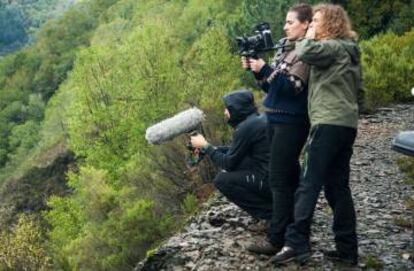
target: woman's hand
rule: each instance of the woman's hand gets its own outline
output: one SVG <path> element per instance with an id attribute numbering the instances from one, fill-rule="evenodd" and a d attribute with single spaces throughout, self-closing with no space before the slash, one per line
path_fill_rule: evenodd
<path id="1" fill-rule="evenodd" d="M 257 73 L 261 72 L 260 71 L 266 63 L 265 62 L 263 59 L 256 59 L 250 58 L 249 61 L 250 59 L 249 63 L 250 61 L 250 67 L 253 72 Z"/>
<path id="2" fill-rule="evenodd" d="M 305 38 L 310 39 L 315 39 L 315 28 L 311 25 L 308 29 L 306 33 Z"/>
<path id="3" fill-rule="evenodd" d="M 244 56 L 242 56 L 241 59 L 242 68 L 247 70 L 248 68 L 249 70 L 250 66 L 248 58 L 247 58 Z"/>

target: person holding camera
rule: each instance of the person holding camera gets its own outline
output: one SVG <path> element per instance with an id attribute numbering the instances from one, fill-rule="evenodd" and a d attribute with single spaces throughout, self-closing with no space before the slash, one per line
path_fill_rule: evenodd
<path id="1" fill-rule="evenodd" d="M 279 253 L 271 260 L 275 263 L 284 263 L 294 260 L 305 262 L 310 257 L 310 236 L 311 224 L 314 212 L 320 192 L 324 188 L 325 196 L 333 212 L 333 230 L 335 238 L 336 250 L 330 251 L 325 251 L 325 257 L 354 265 L 358 262 L 358 248 L 356 230 L 356 217 L 351 192 L 349 187 L 350 161 L 353 151 L 353 144 L 357 133 L 358 115 L 358 93 L 361 88 L 361 77 L 360 54 L 356 41 L 356 34 L 352 31 L 350 22 L 346 12 L 340 5 L 322 4 L 314 7 L 313 20 L 305 38 L 296 43 L 296 49 L 299 60 L 309 64 L 311 68 L 309 83 L 309 113 L 311 124 L 311 131 L 305 150 L 305 158 L 301 181 L 295 196 L 294 221 L 288 226 L 285 236 L 285 245 Z"/>
<path id="2" fill-rule="evenodd" d="M 257 111 L 252 92 L 245 90 L 239 90 L 230 93 L 223 97 L 225 107 L 224 114 L 228 124 L 234 129 L 233 139 L 229 146 L 223 147 L 217 147 L 207 142 L 203 135 L 199 134 L 191 136 L 191 145 L 195 148 L 200 148 L 205 154 L 209 156 L 214 164 L 223 170 L 214 178 L 214 184 L 219 191 L 230 201 L 234 203 L 244 210 L 256 219 L 270 219 L 272 212 L 272 197 L 267 181 L 269 157 L 268 145 L 265 132 L 266 128 L 266 120 Z"/>
<path id="3" fill-rule="evenodd" d="M 266 239 L 256 239 L 252 244 L 247 246 L 247 250 L 257 253 L 272 255 L 276 253 L 282 248 L 285 241 L 284 236 L 287 225 L 293 221 L 294 194 L 299 183 L 300 169 L 299 158 L 308 134 L 309 124 L 307 109 L 307 88 L 309 72 L 308 65 L 299 60 L 294 50 L 296 40 L 304 37 L 312 18 L 312 7 L 305 4 L 299 4 L 290 8 L 287 14 L 284 29 L 286 37 L 279 42 L 279 48 L 270 66 L 261 59 L 247 59 L 242 56 L 242 67 L 251 70 L 263 91 L 267 93 L 263 103 L 268 121 L 267 131 L 271 152 L 269 168 L 270 172 L 269 182 L 273 199 L 273 211 Z"/>

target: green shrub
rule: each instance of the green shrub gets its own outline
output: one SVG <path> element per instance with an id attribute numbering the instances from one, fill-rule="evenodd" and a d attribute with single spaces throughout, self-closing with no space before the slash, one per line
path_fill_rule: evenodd
<path id="1" fill-rule="evenodd" d="M 373 255 L 367 255 L 364 260 L 366 265 L 366 268 L 370 270 L 382 270 L 384 266 L 384 265 L 380 258 L 377 257 L 379 256 Z"/>
<path id="2" fill-rule="evenodd" d="M 74 191 L 74 195 L 63 198 L 53 197 L 49 202 L 49 206 L 53 209 L 46 214 L 47 221 L 53 229 L 49 232 L 50 248 L 56 269 L 89 270 L 128 270 L 133 268 L 136 260 L 144 256 L 147 250 L 157 241 L 163 238 L 170 230 L 175 221 L 171 220 L 169 214 L 160 206 L 150 199 L 139 199 L 137 191 L 127 188 L 118 191 L 112 188 L 105 171 L 92 168 L 81 168 L 79 174 L 69 174 L 69 185 Z"/>
<path id="3" fill-rule="evenodd" d="M 401 171 L 405 174 L 406 182 L 410 184 L 414 184 L 414 158 L 410 157 L 404 157 L 406 158 L 401 158 L 397 160 L 397 163 Z"/>
<path id="4" fill-rule="evenodd" d="M 185 214 L 189 214 L 190 215 L 196 212 L 198 208 L 198 200 L 196 196 L 192 194 L 187 194 L 182 203 L 181 207 L 183 210 Z"/>
<path id="5" fill-rule="evenodd" d="M 403 102 L 412 100 L 410 90 L 414 85 L 414 62 L 411 60 L 414 59 L 414 30 L 402 36 L 398 36 L 392 33 L 388 33 L 383 35 L 377 36 L 367 41 L 361 42 L 362 56 L 362 62 L 364 74 L 364 82 L 366 91 L 365 96 L 365 105 L 368 110 L 372 110 L 377 107 L 386 105 L 393 102 Z"/>
<path id="6" fill-rule="evenodd" d="M 19 218 L 18 222 L 13 231 L 9 232 L 7 230 L 3 230 L 0 234 L 0 270 L 38 270 L 40 271 L 51 270 L 51 260 L 46 251 L 44 240 L 38 221 L 32 217 L 23 215 Z"/>

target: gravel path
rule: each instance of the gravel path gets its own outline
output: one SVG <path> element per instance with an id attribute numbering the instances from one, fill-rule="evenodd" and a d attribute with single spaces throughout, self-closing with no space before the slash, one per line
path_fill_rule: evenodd
<path id="1" fill-rule="evenodd" d="M 396 161 L 403 156 L 390 150 L 392 138 L 401 130 L 414 130 L 414 105 L 398 105 L 381 109 L 375 114 L 360 118 L 358 135 L 351 164 L 351 188 L 353 193 L 358 222 L 359 249 L 361 258 L 358 267 L 350 268 L 324 260 L 320 250 L 334 247 L 333 236 L 331 232 L 332 218 L 331 211 L 322 195 L 317 205 L 312 230 L 312 239 L 313 257 L 304 267 L 293 264 L 276 268 L 268 263 L 269 257 L 252 254 L 244 250 L 244 246 L 259 235 L 248 231 L 245 228 L 255 223 L 247 214 L 219 195 L 204 204 L 201 213 L 189 220 L 188 224 L 182 231 L 171 238 L 151 257 L 138 264 L 135 270 L 251 270 L 414 270 L 414 263 L 411 257 L 413 249 L 413 231 L 408 227 L 400 226 L 401 222 L 411 222 L 412 212 L 406 208 L 406 200 L 414 194 L 413 187 L 404 183 L 402 174 L 399 170 Z"/>

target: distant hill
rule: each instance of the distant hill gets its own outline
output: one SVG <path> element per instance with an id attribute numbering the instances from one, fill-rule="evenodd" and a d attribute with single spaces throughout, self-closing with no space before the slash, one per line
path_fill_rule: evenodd
<path id="1" fill-rule="evenodd" d="M 0 33 L 0 56 L 14 51 L 20 48 L 33 39 L 33 35 L 36 31 L 43 23 L 52 18 L 55 18 L 64 12 L 69 7 L 74 4 L 77 0 L 0 0 L 0 29 L 2 30 Z"/>

